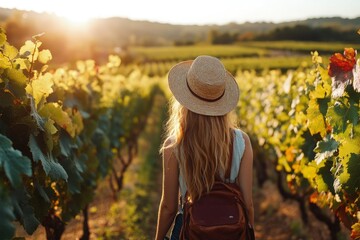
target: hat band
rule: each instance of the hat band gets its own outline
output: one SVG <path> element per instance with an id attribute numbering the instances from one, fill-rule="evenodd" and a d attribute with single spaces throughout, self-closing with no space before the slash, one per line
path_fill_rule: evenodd
<path id="1" fill-rule="evenodd" d="M 225 88 L 224 90 L 220 96 L 214 99 L 208 99 L 200 96 L 193 91 L 190 87 L 187 80 L 186 79 L 186 84 L 189 90 L 193 95 L 201 100 L 209 102 L 214 102 L 220 99 L 224 96 L 225 92 Z"/>

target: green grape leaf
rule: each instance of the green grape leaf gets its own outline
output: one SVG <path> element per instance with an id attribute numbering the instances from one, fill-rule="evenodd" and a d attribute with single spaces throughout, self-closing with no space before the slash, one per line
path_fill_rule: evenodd
<path id="1" fill-rule="evenodd" d="M 9 90 L 7 89 L 0 89 L 0 105 L 1 107 L 5 107 L 12 106 L 13 104 L 14 97 L 13 96 Z"/>
<path id="2" fill-rule="evenodd" d="M 55 122 L 51 119 L 48 119 L 45 124 L 44 129 L 45 127 L 45 140 L 47 147 L 50 152 L 54 149 L 53 148 L 54 143 L 52 135 L 56 133 L 57 132 L 57 128 L 54 125 Z"/>
<path id="3" fill-rule="evenodd" d="M 318 192 L 326 191 L 330 191 L 329 190 L 334 194 L 335 194 L 334 185 L 334 176 L 333 176 L 331 171 L 330 170 L 332 167 L 333 161 L 327 161 L 323 167 L 319 168 L 316 175 L 315 180 L 317 184 L 317 188 Z"/>
<path id="4" fill-rule="evenodd" d="M 46 132 L 47 132 L 51 135 L 55 134 L 58 130 L 57 129 L 54 125 L 55 122 L 51 119 L 47 119 L 49 120 L 45 123 L 45 128 Z"/>
<path id="5" fill-rule="evenodd" d="M 66 111 L 63 111 L 60 105 L 56 103 L 47 103 L 40 109 L 39 114 L 44 117 L 49 118 L 55 121 L 57 125 L 65 130 L 69 133 L 71 137 L 75 137 L 75 129 L 71 119 Z"/>
<path id="6" fill-rule="evenodd" d="M 317 99 L 317 101 L 319 105 L 319 109 L 322 115 L 325 116 L 326 116 L 327 111 L 328 107 L 328 103 L 330 102 L 330 99 L 328 98 L 319 99 L 321 98 Z"/>
<path id="7" fill-rule="evenodd" d="M 352 194 L 356 194 L 360 189 L 360 174 L 359 176 L 360 168 L 360 155 L 358 154 L 351 153 L 351 155 L 348 160 L 343 173 L 339 176 L 339 178 L 343 186 L 345 185 L 345 189 L 350 193 Z"/>
<path id="8" fill-rule="evenodd" d="M 325 82 L 321 82 L 323 83 L 321 84 L 316 85 L 316 87 L 314 91 L 311 91 L 309 95 L 311 99 L 318 98 L 318 99 L 322 99 L 330 96 L 331 90 L 331 86 Z"/>
<path id="9" fill-rule="evenodd" d="M 339 139 L 337 140 L 341 143 L 339 147 L 339 157 L 343 159 L 347 159 L 350 157 L 351 153 L 360 154 L 360 143 L 359 145 L 360 139 L 360 125 L 356 125 L 354 128 L 351 124 L 349 124 L 345 132 L 337 135 L 333 137 L 335 137 Z"/>
<path id="10" fill-rule="evenodd" d="M 25 88 L 27 80 L 27 79 L 22 70 L 18 70 L 13 68 L 9 69 L 7 69 L 6 72 L 8 79 L 9 79 L 8 88 L 16 97 L 20 98 L 25 97 Z"/>
<path id="11" fill-rule="evenodd" d="M 11 68 L 12 66 L 12 65 L 8 58 L 6 58 L 0 51 L 0 69 L 4 69 Z"/>
<path id="12" fill-rule="evenodd" d="M 24 187 L 16 189 L 15 193 L 13 196 L 14 211 L 15 213 L 18 217 L 18 219 L 28 234 L 33 234 L 34 232 L 40 224 L 39 220 L 35 217 L 34 210 L 33 206 L 30 205 L 30 196 L 26 191 Z"/>
<path id="13" fill-rule="evenodd" d="M 321 141 L 317 142 L 316 148 L 313 150 L 317 153 L 315 157 L 315 160 L 317 164 L 320 164 L 323 160 L 328 158 L 332 156 L 337 151 L 339 144 L 338 142 L 330 137 L 330 135 L 326 135 L 328 136 Z"/>
<path id="14" fill-rule="evenodd" d="M 47 49 L 43 50 L 42 49 L 39 53 L 38 60 L 39 62 L 45 64 L 49 61 L 52 60 L 52 56 L 51 52 Z"/>
<path id="15" fill-rule="evenodd" d="M 7 44 L 4 46 L 3 53 L 3 54 L 9 58 L 11 60 L 12 60 L 18 55 L 18 51 L 17 48 L 16 48 L 13 46 Z"/>
<path id="16" fill-rule="evenodd" d="M 63 161 L 64 168 L 68 174 L 69 177 L 68 182 L 68 187 L 70 192 L 74 194 L 76 193 L 80 193 L 81 191 L 81 184 L 84 180 L 82 176 L 81 175 L 82 169 L 79 169 L 79 165 L 75 163 L 79 161 L 75 156 L 71 159 L 69 158 Z"/>
<path id="17" fill-rule="evenodd" d="M 343 189 L 345 185 L 347 191 L 353 194 L 359 191 L 360 181 L 359 173 L 360 169 L 360 158 L 358 154 L 354 154 L 352 153 L 350 157 L 344 161 L 342 165 L 343 169 L 343 171 L 339 176 L 338 178 L 340 183 Z"/>
<path id="18" fill-rule="evenodd" d="M 74 136 L 71 137 L 74 137 L 76 133 L 77 136 L 81 131 L 82 131 L 84 127 L 83 122 L 83 118 L 80 112 L 74 109 L 68 108 L 66 111 L 71 119 L 72 121 L 72 131 L 74 132 Z"/>
<path id="19" fill-rule="evenodd" d="M 40 116 L 35 105 L 35 101 L 32 95 L 28 95 L 28 99 L 30 100 L 30 106 L 31 110 L 30 115 L 32 116 L 36 123 L 40 130 L 45 131 L 45 123 L 44 119 Z"/>
<path id="20" fill-rule="evenodd" d="M 13 148 L 11 140 L 5 136 L 0 134 L 0 167 L 3 167 L 6 175 L 9 180 L 13 186 L 20 186 L 22 181 L 22 173 L 28 176 L 32 176 L 31 160 L 25 156 L 23 156 L 21 152 Z"/>
<path id="21" fill-rule="evenodd" d="M 307 110 L 308 123 L 308 127 L 310 131 L 311 135 L 315 135 L 316 133 L 320 133 L 320 135 L 324 137 L 326 134 L 326 130 L 324 118 L 320 111 L 319 106 L 316 99 L 311 99 L 309 102 L 309 106 Z"/>
<path id="22" fill-rule="evenodd" d="M 40 217 L 41 219 L 41 216 L 46 216 L 51 207 L 52 201 L 54 201 L 59 198 L 58 197 L 50 185 L 51 184 L 47 184 L 47 187 L 41 185 L 45 183 L 39 183 L 36 179 L 34 181 L 34 185 L 35 189 L 34 189 L 32 197 L 32 201 L 31 201 L 35 211 L 35 215 Z M 45 176 L 43 172 L 41 177 Z"/>
<path id="23" fill-rule="evenodd" d="M 359 113 L 358 111 L 359 107 L 357 102 L 357 104 L 352 100 L 350 98 L 350 101 L 344 100 L 344 102 L 338 101 L 337 101 L 331 106 L 329 106 L 328 112 L 326 116 L 329 122 L 333 129 L 334 134 L 335 133 L 340 133 L 345 131 L 347 127 L 348 123 L 348 121 L 354 125 L 356 125 L 359 121 Z"/>
<path id="24" fill-rule="evenodd" d="M 45 202 L 49 203 L 51 202 L 49 197 L 45 190 L 44 190 L 43 186 L 42 186 L 36 181 L 35 180 L 34 185 L 39 194 L 45 201 Z"/>
<path id="25" fill-rule="evenodd" d="M 65 131 L 61 131 L 59 139 L 59 142 L 61 153 L 63 156 L 68 157 L 71 155 L 71 150 L 74 145 L 73 146 L 72 140 L 69 134 L 68 135 Z"/>
<path id="26" fill-rule="evenodd" d="M 36 162 L 40 160 L 41 162 L 46 175 L 50 176 L 51 179 L 55 180 L 62 179 L 67 180 L 68 176 L 66 172 L 62 166 L 57 162 L 54 159 L 51 153 L 48 153 L 46 157 L 45 155 L 40 148 L 36 139 L 34 135 L 30 135 L 29 143 L 28 144 L 32 154 L 34 161 Z"/>
<path id="27" fill-rule="evenodd" d="M 353 125 L 357 125 L 359 121 L 360 117 L 360 104 L 359 99 L 358 97 L 357 102 L 352 99 L 349 100 L 349 103 L 350 105 L 348 109 L 347 116 L 347 120 L 349 120 Z"/>
<path id="28" fill-rule="evenodd" d="M 324 192 L 328 190 L 328 186 L 325 182 L 322 176 L 320 175 L 315 175 L 315 179 L 317 190 L 320 192 Z"/>
<path id="29" fill-rule="evenodd" d="M 13 223 L 15 219 L 15 217 L 13 213 L 13 203 L 4 191 L 2 183 L 0 183 L 0 220 L 1 218 L 0 225 L 0 236 L 4 239 L 12 239 L 15 233 L 15 227 Z M 1 31 L 0 33 L 0 38 L 1 36 Z"/>

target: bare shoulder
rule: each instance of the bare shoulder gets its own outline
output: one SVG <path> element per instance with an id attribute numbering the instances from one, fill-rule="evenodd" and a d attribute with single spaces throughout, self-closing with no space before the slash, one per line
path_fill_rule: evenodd
<path id="1" fill-rule="evenodd" d="M 169 161 L 171 159 L 175 158 L 174 154 L 175 152 L 175 147 L 176 149 L 175 142 L 176 142 L 174 138 L 172 137 L 168 137 L 164 142 L 163 144 L 162 151 L 164 159 L 165 160 Z"/>
<path id="2" fill-rule="evenodd" d="M 174 144 L 175 140 L 173 137 L 167 137 L 164 142 L 164 147 L 167 147 Z"/>
<path id="3" fill-rule="evenodd" d="M 236 129 L 240 131 L 242 135 L 246 145 L 250 145 L 248 144 L 252 145 L 251 144 L 250 138 L 246 132 L 241 129 L 238 128 Z"/>
<path id="4" fill-rule="evenodd" d="M 242 130 L 241 131 L 243 136 L 246 144 L 251 144 L 250 138 L 247 133 Z"/>
<path id="5" fill-rule="evenodd" d="M 173 150 L 175 147 L 175 142 L 176 142 L 174 137 L 169 137 L 167 138 L 166 138 L 163 144 L 163 149 L 164 151 L 169 149 Z"/>

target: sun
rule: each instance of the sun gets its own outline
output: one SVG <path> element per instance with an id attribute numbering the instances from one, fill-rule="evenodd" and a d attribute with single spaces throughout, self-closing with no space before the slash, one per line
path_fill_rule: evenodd
<path id="1" fill-rule="evenodd" d="M 86 24 L 90 20 L 95 17 L 96 12 L 94 12 L 94 9 L 90 6 L 85 5 L 81 5 L 79 2 L 73 0 L 74 4 L 71 5 L 67 4 L 59 4 L 53 7 L 52 10 L 55 14 L 68 20 L 70 24 L 75 25 L 81 25 Z"/>
<path id="2" fill-rule="evenodd" d="M 63 17 L 69 21 L 71 23 L 76 25 L 80 25 L 88 23 L 92 18 L 93 17 L 83 12 L 77 11 L 67 11 L 65 12 L 58 12 L 57 14 L 62 17 Z"/>

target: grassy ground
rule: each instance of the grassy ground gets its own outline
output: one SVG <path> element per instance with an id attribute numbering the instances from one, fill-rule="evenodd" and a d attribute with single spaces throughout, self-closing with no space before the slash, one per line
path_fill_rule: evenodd
<path id="1" fill-rule="evenodd" d="M 257 41 L 251 42 L 244 42 L 239 45 L 245 47 L 250 47 L 261 48 L 269 50 L 279 50 L 287 52 L 292 52 L 303 53 L 307 54 L 313 51 L 317 51 L 321 54 L 332 54 L 336 52 L 343 52 L 344 48 L 352 47 L 355 49 L 360 49 L 360 44 L 353 44 L 337 42 L 312 42 L 290 41 Z"/>
<path id="2" fill-rule="evenodd" d="M 290 41 L 251 41 L 247 42 L 242 42 L 232 45 L 204 45 L 184 46 L 162 47 L 135 47 L 129 48 L 129 52 L 136 59 L 141 62 L 155 62 L 178 61 L 182 60 L 193 59 L 197 56 L 207 54 L 205 55 L 210 55 L 220 58 L 247 58 L 252 57 L 256 58 L 261 57 L 273 57 L 274 55 L 290 57 L 297 55 L 310 55 L 310 52 L 317 51 L 322 55 L 329 55 L 338 52 L 343 52 L 344 48 L 352 47 L 356 49 L 360 49 L 360 44 L 353 44 L 337 42 L 312 42 Z"/>
<path id="3" fill-rule="evenodd" d="M 356 49 L 360 49 L 360 44 L 351 44 L 335 42 L 306 42 L 284 41 L 265 41 L 259 42 L 251 41 L 249 42 L 242 42 L 235 45 L 206 45 L 184 46 L 162 47 L 133 47 L 128 49 L 129 53 L 134 59 L 135 63 L 128 65 L 122 65 L 124 73 L 129 72 L 127 69 L 133 69 L 133 65 L 136 64 L 136 67 L 149 76 L 162 76 L 166 75 L 172 66 L 181 61 L 193 59 L 200 55 L 211 55 L 220 58 L 226 67 L 230 72 L 235 73 L 237 69 L 248 70 L 253 69 L 257 71 L 261 71 L 265 69 L 280 69 L 285 72 L 290 69 L 295 69 L 304 64 L 311 65 L 311 52 L 318 51 L 323 60 L 324 64 L 328 64 L 330 55 L 338 52 L 342 53 L 345 48 L 352 47 Z"/>

